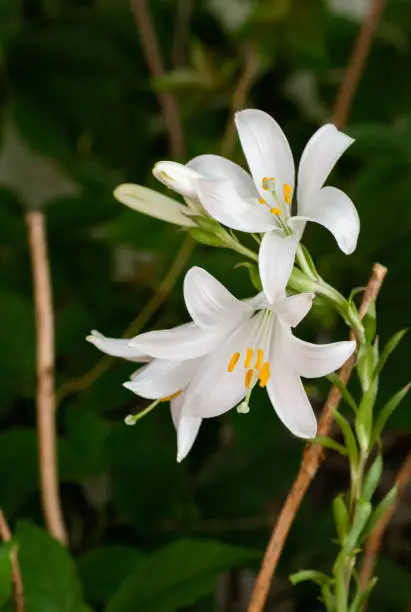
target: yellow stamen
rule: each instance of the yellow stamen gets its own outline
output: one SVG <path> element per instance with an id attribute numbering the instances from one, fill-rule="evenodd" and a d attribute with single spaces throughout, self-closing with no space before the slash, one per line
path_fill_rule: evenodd
<path id="1" fill-rule="evenodd" d="M 259 203 L 263 205 L 267 204 L 266 200 L 264 198 L 260 197 L 261 198 L 258 198 Z"/>
<path id="2" fill-rule="evenodd" d="M 262 187 L 264 190 L 268 190 L 268 181 L 269 181 L 268 177 L 263 177 L 262 182 Z"/>
<path id="3" fill-rule="evenodd" d="M 234 369 L 238 362 L 240 357 L 240 353 L 239 352 L 235 352 L 232 356 L 229 362 L 228 367 L 228 372 L 233 372 Z"/>
<path id="4" fill-rule="evenodd" d="M 288 184 L 284 184 L 283 189 L 284 194 L 284 198 L 285 202 L 289 205 L 291 205 L 291 203 L 292 187 Z"/>
<path id="5" fill-rule="evenodd" d="M 246 355 L 245 363 L 244 365 L 246 369 L 250 368 L 252 359 L 253 357 L 253 349 L 248 347 Z"/>
<path id="6" fill-rule="evenodd" d="M 270 365 L 268 361 L 266 361 L 263 365 L 259 373 L 260 387 L 265 387 L 270 377 Z"/>
<path id="7" fill-rule="evenodd" d="M 171 395 L 165 397 L 160 400 L 162 402 L 166 402 L 171 400 L 179 396 L 182 392 L 182 390 L 178 390 L 178 391 Z"/>
<path id="8" fill-rule="evenodd" d="M 271 214 L 279 216 L 281 215 L 281 210 L 278 208 L 271 208 L 270 211 Z"/>
<path id="9" fill-rule="evenodd" d="M 251 384 L 254 375 L 254 371 L 255 370 L 251 369 L 247 371 L 245 377 L 245 385 L 247 389 L 250 388 Z"/>
<path id="10" fill-rule="evenodd" d="M 257 359 L 255 365 L 255 369 L 259 370 L 261 367 L 263 363 L 263 360 L 264 354 L 262 350 L 263 349 L 258 349 L 257 355 Z"/>

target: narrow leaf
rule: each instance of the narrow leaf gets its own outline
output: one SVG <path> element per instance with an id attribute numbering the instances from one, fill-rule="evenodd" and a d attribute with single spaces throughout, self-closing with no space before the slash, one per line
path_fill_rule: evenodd
<path id="1" fill-rule="evenodd" d="M 376 421 L 374 428 L 372 439 L 372 444 L 375 444 L 380 437 L 388 420 L 394 411 L 399 405 L 406 396 L 411 386 L 411 383 L 408 383 L 405 387 L 396 393 L 387 403 L 383 408 L 380 413 Z"/>
<path id="2" fill-rule="evenodd" d="M 353 397 L 346 386 L 341 379 L 336 373 L 332 373 L 327 376 L 327 378 L 331 383 L 331 384 L 337 387 L 340 391 L 341 395 L 346 402 L 352 409 L 356 414 L 357 409 L 357 405 Z"/>
<path id="3" fill-rule="evenodd" d="M 358 449 L 354 434 L 349 423 L 337 410 L 333 410 L 335 420 L 340 428 L 343 435 L 350 460 L 351 464 L 355 467 L 358 463 Z"/>
<path id="4" fill-rule="evenodd" d="M 333 439 L 327 436 L 318 436 L 311 441 L 314 443 L 316 443 L 333 450 L 339 453 L 344 456 L 347 456 L 347 450 L 344 446 Z"/>
<path id="5" fill-rule="evenodd" d="M 374 376 L 378 376 L 382 370 L 388 358 L 398 345 L 406 333 L 407 333 L 408 329 L 403 329 L 395 334 L 386 344 L 382 352 L 381 356 L 377 365 L 374 372 Z"/>
<path id="6" fill-rule="evenodd" d="M 364 482 L 361 497 L 367 501 L 370 501 L 377 487 L 381 477 L 383 465 L 383 460 L 381 454 L 378 454 L 376 458 L 367 473 Z"/>
<path id="7" fill-rule="evenodd" d="M 294 585 L 307 581 L 311 581 L 322 586 L 330 583 L 332 579 L 328 576 L 320 571 L 312 570 L 303 570 L 290 575 L 289 578 L 290 582 Z"/>
<path id="8" fill-rule="evenodd" d="M 376 526 L 380 519 L 390 507 L 395 500 L 397 493 L 397 485 L 395 485 L 386 495 L 378 505 L 375 509 L 370 518 L 363 532 L 361 537 L 361 541 L 366 540 L 372 532 Z"/>
<path id="9" fill-rule="evenodd" d="M 333 501 L 333 511 L 336 528 L 339 540 L 342 545 L 345 542 L 349 528 L 349 517 L 347 509 L 342 495 L 338 495 Z"/>

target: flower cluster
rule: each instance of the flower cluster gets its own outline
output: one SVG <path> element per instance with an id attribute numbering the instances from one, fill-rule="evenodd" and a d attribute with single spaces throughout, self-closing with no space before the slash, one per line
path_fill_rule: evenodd
<path id="1" fill-rule="evenodd" d="M 201 155 L 184 165 L 173 162 L 158 162 L 152 172 L 162 182 L 184 197 L 186 205 L 141 186 L 121 185 L 114 194 L 120 201 L 142 212 L 190 229 L 205 226 L 218 237 L 227 235 L 220 224 L 232 230 L 256 234 L 259 243 L 258 268 L 262 291 L 247 300 L 238 300 L 221 283 L 202 268 L 192 267 L 184 278 L 184 299 L 191 321 L 172 329 L 143 333 L 131 339 L 112 339 L 93 331 L 87 339 L 105 353 L 145 364 L 123 385 L 141 397 L 154 400 L 143 413 L 168 400 L 178 439 L 178 461 L 182 460 L 192 447 L 203 419 L 218 416 L 235 407 L 238 412 L 248 413 L 252 394 L 257 387 L 265 388 L 279 418 L 294 435 L 304 438 L 315 438 L 317 427 L 316 420 L 300 378 L 322 377 L 338 369 L 355 350 L 355 341 L 345 341 L 322 345 L 311 344 L 295 337 L 292 331 L 308 313 L 315 297 L 313 292 L 286 294 L 306 221 L 315 221 L 332 232 L 341 250 L 348 254 L 355 250 L 359 231 L 359 218 L 353 203 L 343 191 L 324 184 L 335 163 L 353 140 L 329 124 L 319 129 L 309 141 L 301 157 L 296 188 L 294 162 L 286 137 L 276 122 L 264 112 L 250 109 L 237 113 L 235 119 L 238 132 L 251 175 L 228 159 L 214 155 Z M 135 422 L 140 415 L 130 416 L 126 422 Z M 297 214 L 293 215 L 293 198 Z"/>

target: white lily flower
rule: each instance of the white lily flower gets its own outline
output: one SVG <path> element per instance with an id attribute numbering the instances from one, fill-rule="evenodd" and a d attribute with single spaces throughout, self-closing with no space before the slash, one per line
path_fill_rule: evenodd
<path id="1" fill-rule="evenodd" d="M 123 358 L 135 362 L 151 362 L 138 370 L 124 386 L 144 398 L 155 400 L 149 407 L 142 411 L 146 413 L 160 403 L 170 401 L 170 408 L 173 423 L 177 432 L 178 448 L 177 458 L 179 462 L 187 455 L 195 440 L 203 418 L 187 415 L 182 415 L 182 408 L 185 396 L 185 389 L 196 369 L 200 365 L 201 359 L 194 359 L 188 362 L 181 362 L 170 360 L 153 359 L 136 348 L 129 345 L 130 340 L 106 337 L 94 329 L 86 339 L 103 352 L 111 356 Z M 129 424 L 134 424 L 137 415 L 130 415 L 124 420 Z"/>
<path id="2" fill-rule="evenodd" d="M 150 332 L 139 335 L 129 345 L 157 359 L 180 361 L 180 374 L 188 364 L 181 410 L 183 416 L 210 418 L 221 414 L 238 405 L 239 412 L 248 412 L 250 396 L 257 383 L 262 387 L 266 387 L 272 403 L 280 419 L 293 434 L 303 438 L 315 437 L 317 426 L 315 417 L 299 376 L 310 378 L 323 376 L 339 368 L 355 350 L 355 342 L 346 341 L 323 345 L 316 345 L 300 340 L 293 335 L 291 329 L 303 319 L 311 308 L 313 295 L 305 293 L 287 297 L 285 289 L 291 273 L 298 243 L 298 235 L 284 236 L 276 232 L 267 232 L 262 240 L 259 256 L 259 267 L 263 291 L 254 298 L 243 301 L 238 300 L 205 270 L 195 267 L 190 269 L 185 278 L 184 295 L 186 304 L 194 323 L 168 330 Z M 134 390 L 141 394 L 142 386 Z M 196 360 L 195 367 L 191 365 L 191 360 Z"/>
<path id="3" fill-rule="evenodd" d="M 275 120 L 263 111 L 248 109 L 236 113 L 235 120 L 240 140 L 252 177 L 239 166 L 224 158 L 216 155 L 202 155 L 191 160 L 186 166 L 172 162 L 161 162 L 154 167 L 153 174 L 169 187 L 194 201 L 198 200 L 209 214 L 223 224 L 236 230 L 248 232 L 262 232 L 287 227 L 301 236 L 307 221 L 313 221 L 326 227 L 334 236 L 343 253 L 350 254 L 355 250 L 360 226 L 358 214 L 350 198 L 340 189 L 323 185 L 335 164 L 354 140 L 330 124 L 323 125 L 309 140 L 302 154 L 298 171 L 298 185 L 296 193 L 297 215 L 291 216 L 291 207 L 295 186 L 295 169 L 291 149 L 283 132 Z"/>
<path id="4" fill-rule="evenodd" d="M 189 218 L 189 215 L 194 213 L 189 207 L 175 200 L 153 190 L 140 185 L 132 184 L 120 184 L 114 191 L 114 197 L 123 204 L 137 211 L 164 221 L 181 226 L 190 227 L 197 225 Z"/>

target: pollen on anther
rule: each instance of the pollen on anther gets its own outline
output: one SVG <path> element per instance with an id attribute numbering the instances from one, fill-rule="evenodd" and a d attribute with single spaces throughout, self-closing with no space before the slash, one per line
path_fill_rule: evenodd
<path id="1" fill-rule="evenodd" d="M 259 203 L 263 205 L 267 204 L 266 200 L 264 198 L 260 197 L 258 199 Z"/>
<path id="2" fill-rule="evenodd" d="M 266 361 L 263 365 L 259 373 L 260 388 L 261 387 L 265 387 L 270 377 L 270 363 Z"/>
<path id="3" fill-rule="evenodd" d="M 292 187 L 288 184 L 284 184 L 283 189 L 284 195 L 284 199 L 286 203 L 290 205 L 291 203 Z"/>
<path id="4" fill-rule="evenodd" d="M 227 368 L 228 372 L 233 372 L 234 369 L 238 362 L 240 357 L 240 353 L 239 352 L 235 352 L 232 356 L 230 360 Z"/>
<path id="5" fill-rule="evenodd" d="M 244 365 L 247 369 L 251 367 L 251 364 L 254 352 L 252 348 L 248 348 L 247 350 L 246 357 Z"/>
<path id="6" fill-rule="evenodd" d="M 268 181 L 269 181 L 268 177 L 264 177 L 262 180 L 262 187 L 264 190 L 268 190 L 269 186 L 268 188 Z"/>
<path id="7" fill-rule="evenodd" d="M 262 349 L 258 349 L 257 355 L 257 359 L 255 365 L 255 369 L 258 370 L 260 369 L 263 363 L 263 361 L 264 353 Z"/>
<path id="8" fill-rule="evenodd" d="M 255 370 L 251 369 L 247 371 L 245 377 L 245 385 L 247 389 L 249 389 L 251 385 L 254 375 L 254 371 Z"/>
<path id="9" fill-rule="evenodd" d="M 281 214 L 281 210 L 278 208 L 277 208 L 274 207 L 270 209 L 270 213 L 274 215 L 280 216 Z"/>
<path id="10" fill-rule="evenodd" d="M 171 400 L 179 396 L 182 392 L 182 390 L 179 390 L 173 394 L 170 395 L 162 398 L 161 399 L 160 401 L 162 402 L 166 402 Z"/>

